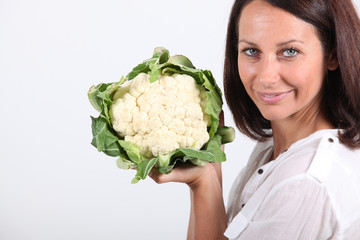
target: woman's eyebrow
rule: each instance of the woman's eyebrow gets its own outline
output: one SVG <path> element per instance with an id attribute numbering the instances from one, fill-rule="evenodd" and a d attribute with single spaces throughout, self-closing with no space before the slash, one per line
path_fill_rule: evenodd
<path id="1" fill-rule="evenodd" d="M 281 42 L 275 45 L 279 47 L 285 45 L 286 45 L 290 43 L 296 42 L 304 44 L 304 42 L 300 40 L 292 39 L 291 40 L 283 42 Z"/>
<path id="2" fill-rule="evenodd" d="M 238 42 L 238 44 L 242 43 L 242 42 L 253 46 L 257 46 L 257 44 L 250 41 L 244 40 L 246 39 L 240 39 Z"/>
<path id="3" fill-rule="evenodd" d="M 276 44 L 277 47 L 282 47 L 280 46 L 286 45 L 291 43 L 296 42 L 304 44 L 304 42 L 300 40 L 292 39 L 287 41 L 281 42 Z M 253 42 L 243 39 L 240 39 L 238 42 L 238 44 L 243 43 L 245 43 L 253 46 L 257 46 L 257 44 Z"/>

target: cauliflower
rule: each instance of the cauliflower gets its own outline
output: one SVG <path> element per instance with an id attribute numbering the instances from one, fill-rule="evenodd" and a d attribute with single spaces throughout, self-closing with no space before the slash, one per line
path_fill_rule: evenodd
<path id="1" fill-rule="evenodd" d="M 130 82 L 128 82 L 115 93 L 113 103 L 110 110 L 111 121 L 114 129 L 125 141 L 129 141 L 139 146 L 141 154 L 147 157 L 155 157 L 160 154 L 165 155 L 178 148 L 193 148 L 199 150 L 209 139 L 207 128 L 210 124 L 209 116 L 205 112 L 206 100 L 200 92 L 206 92 L 205 89 L 198 87 L 194 78 L 188 75 L 180 74 L 175 74 L 171 76 L 165 75 L 160 75 L 158 81 L 151 83 L 149 80 L 150 76 L 146 73 L 140 73 Z"/>
<path id="2" fill-rule="evenodd" d="M 91 117 L 93 138 L 91 143 L 99 150 L 110 156 L 118 157 L 117 164 L 119 168 L 126 169 L 137 167 L 137 174 L 131 183 L 137 183 L 140 179 L 144 179 L 153 167 L 157 167 L 160 172 L 169 173 L 179 160 L 183 162 L 189 161 L 197 165 L 203 165 L 209 162 L 222 162 L 226 160 L 225 154 L 221 149 L 221 145 L 230 142 L 234 139 L 234 129 L 226 126 L 219 127 L 219 117 L 222 105 L 222 94 L 210 71 L 197 69 L 193 66 L 189 59 L 181 55 L 169 56 L 169 52 L 163 48 L 156 48 L 152 57 L 135 67 L 126 77 L 122 77 L 120 81 L 115 83 L 103 83 L 91 87 L 88 93 L 89 99 L 94 108 L 101 113 L 97 118 Z"/>

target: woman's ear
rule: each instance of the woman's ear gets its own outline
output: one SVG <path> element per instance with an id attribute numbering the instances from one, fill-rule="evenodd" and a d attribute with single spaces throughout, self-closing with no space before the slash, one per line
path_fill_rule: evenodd
<path id="1" fill-rule="evenodd" d="M 327 63 L 327 69 L 331 71 L 335 70 L 337 69 L 339 65 L 338 60 L 336 54 L 336 49 L 334 49 L 334 50 L 330 52 Z"/>

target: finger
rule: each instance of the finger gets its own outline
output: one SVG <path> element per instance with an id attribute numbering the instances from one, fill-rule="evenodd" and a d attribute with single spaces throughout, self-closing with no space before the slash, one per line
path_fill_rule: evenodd
<path id="1" fill-rule="evenodd" d="M 196 166 L 192 164 L 179 164 L 176 168 L 172 169 L 171 173 L 165 174 L 161 173 L 155 168 L 150 171 L 149 175 L 156 183 L 160 184 L 170 182 L 176 182 L 187 183 L 192 181 L 197 178 L 200 174 L 201 170 L 199 166 Z"/>
<path id="2" fill-rule="evenodd" d="M 160 173 L 157 168 L 153 168 L 149 173 L 148 176 L 153 179 L 156 183 L 160 184 L 173 181 L 173 175 L 174 170 L 173 169 L 172 173 L 166 174 Z"/>

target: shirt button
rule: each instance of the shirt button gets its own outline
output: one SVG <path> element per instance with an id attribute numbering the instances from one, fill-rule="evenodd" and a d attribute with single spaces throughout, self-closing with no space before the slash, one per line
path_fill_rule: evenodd
<path id="1" fill-rule="evenodd" d="M 258 172 L 258 174 L 262 174 L 263 173 L 263 169 L 259 169 Z"/>
<path id="2" fill-rule="evenodd" d="M 328 142 L 333 143 L 334 142 L 333 138 L 328 138 Z"/>

